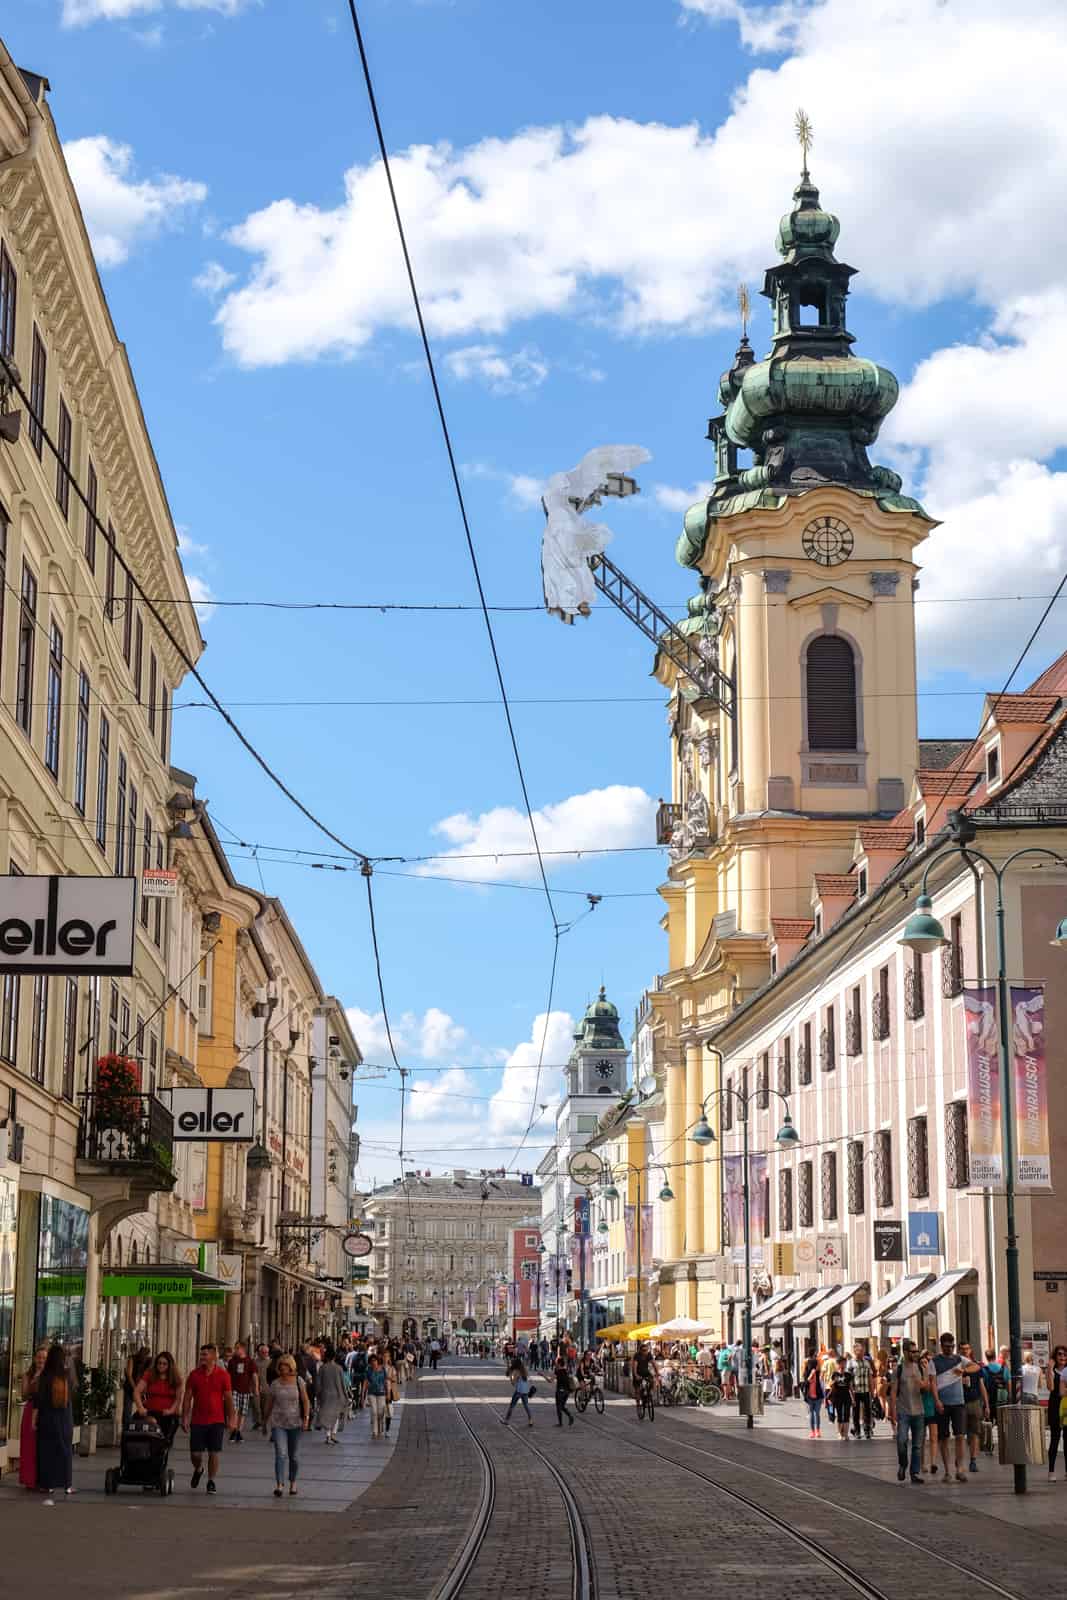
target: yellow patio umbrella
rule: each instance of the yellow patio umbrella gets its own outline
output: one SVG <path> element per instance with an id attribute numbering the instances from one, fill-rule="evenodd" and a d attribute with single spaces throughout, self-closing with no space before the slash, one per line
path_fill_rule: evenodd
<path id="1" fill-rule="evenodd" d="M 659 1324 L 655 1322 L 648 1322 L 630 1327 L 623 1336 L 631 1340 L 642 1341 L 652 1337 L 654 1330 L 658 1329 Z"/>
<path id="2" fill-rule="evenodd" d="M 616 1339 L 624 1337 L 626 1333 L 626 1325 L 621 1323 L 608 1326 L 598 1331 L 595 1336 L 598 1340 L 609 1339 Z"/>

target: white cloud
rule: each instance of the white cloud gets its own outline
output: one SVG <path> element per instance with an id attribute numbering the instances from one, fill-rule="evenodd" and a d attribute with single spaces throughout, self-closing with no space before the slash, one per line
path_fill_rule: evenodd
<path id="1" fill-rule="evenodd" d="M 743 45 L 754 51 L 776 51 L 784 49 L 792 40 L 807 8 L 808 0 L 784 0 L 778 5 L 748 5 L 745 0 L 679 0 L 685 17 L 701 16 L 715 22 L 727 21 L 737 24 Z"/>
<path id="2" fill-rule="evenodd" d="M 206 263 L 201 271 L 193 280 L 193 287 L 212 298 L 218 298 L 235 280 L 235 275 L 216 261 L 212 260 Z"/>
<path id="3" fill-rule="evenodd" d="M 504 395 L 518 394 L 539 386 L 548 375 L 549 366 L 535 347 L 525 347 L 513 353 L 504 352 L 497 346 L 483 344 L 463 347 L 446 354 L 446 363 L 453 376 L 460 380 L 480 379 L 493 393 Z"/>
<path id="4" fill-rule="evenodd" d="M 689 489 L 667 485 L 653 485 L 652 498 L 660 508 L 675 514 L 683 514 L 693 505 L 709 496 L 713 485 L 710 481 L 701 481 Z"/>
<path id="5" fill-rule="evenodd" d="M 200 623 L 208 621 L 215 611 L 214 596 L 208 581 L 200 575 L 188 571 L 188 563 L 192 560 L 199 560 L 209 557 L 209 547 L 191 539 L 186 527 L 179 525 L 177 529 L 179 555 L 185 569 L 186 583 Z"/>
<path id="6" fill-rule="evenodd" d="M 393 1042 L 402 1062 L 414 1055 L 433 1061 L 441 1060 L 456 1051 L 467 1039 L 467 1032 L 447 1013 L 431 1005 L 421 1016 L 409 1011 L 390 1019 Z M 371 1013 L 353 1006 L 346 1013 L 365 1060 L 373 1064 L 388 1064 L 391 1059 L 384 1018 L 381 1012 Z"/>
<path id="7" fill-rule="evenodd" d="M 61 20 L 64 26 L 75 27 L 98 21 L 124 20 L 134 16 L 157 12 L 165 7 L 166 0 L 62 0 Z M 172 0 L 176 9 L 187 11 L 208 11 L 227 16 L 233 16 L 260 0 Z"/>
<path id="8" fill-rule="evenodd" d="M 474 1115 L 480 1117 L 484 1114 L 484 1101 L 478 1098 L 479 1092 L 470 1075 L 461 1068 L 455 1067 L 434 1075 L 433 1079 L 414 1079 L 411 1084 L 410 1115 L 415 1122 L 439 1118 L 452 1129 L 462 1116 Z M 473 1097 L 465 1101 L 461 1098 L 465 1092 Z"/>
<path id="9" fill-rule="evenodd" d="M 134 179 L 132 147 L 113 140 L 102 134 L 69 141 L 64 146 L 64 154 L 99 264 L 110 267 L 124 262 L 135 244 L 158 233 L 162 228 L 180 223 L 186 210 L 204 201 L 208 188 L 202 183 L 164 174 L 152 179 Z"/>
<path id="10" fill-rule="evenodd" d="M 498 482 L 506 485 L 510 500 L 523 509 L 540 507 L 544 485 L 542 480 L 528 474 L 515 474 L 496 468 L 485 462 L 462 463 L 461 471 L 465 477 Z"/>
<path id="11" fill-rule="evenodd" d="M 560 1070 L 574 1047 L 575 1019 L 564 1010 L 540 1014 L 534 1018 L 529 1039 L 518 1044 L 509 1055 L 501 1082 L 489 1105 L 489 1126 L 492 1133 L 524 1132 L 532 1111 L 536 1110 L 531 1137 L 536 1138 L 552 1118 L 559 1096 Z M 540 1073 L 536 1070 L 539 1058 L 543 1061 Z"/>
<path id="12" fill-rule="evenodd" d="M 541 850 L 589 850 L 647 844 L 654 840 L 653 821 L 657 802 L 639 787 L 614 785 L 572 796 L 533 812 Z M 527 816 L 513 806 L 500 806 L 479 814 L 459 813 L 441 820 L 432 830 L 450 846 L 437 861 L 422 863 L 417 870 L 425 876 L 444 875 L 479 879 L 536 877 L 538 870 Z M 548 858 L 548 869 L 573 861 L 574 857 Z M 527 852 L 516 857 L 501 858 L 508 852 Z M 470 855 L 488 859 L 461 859 Z"/>
<path id="13" fill-rule="evenodd" d="M 791 128 L 794 106 L 806 104 L 815 116 L 814 172 L 826 200 L 843 218 L 842 256 L 861 265 L 865 287 L 909 306 L 970 292 L 987 301 L 1057 283 L 1067 241 L 1067 210 L 1047 201 L 1067 177 L 1067 100 L 1061 93 L 1067 50 L 1059 0 L 1021 0 L 1007 12 L 997 0 L 829 0 L 820 4 L 752 8 L 717 0 L 704 14 L 734 19 L 751 42 L 791 40 L 791 53 L 772 69 L 755 70 L 735 95 L 730 115 L 716 131 L 597 115 L 572 128 L 537 127 L 463 147 L 413 145 L 392 160 L 430 328 L 439 337 L 497 336 L 534 314 L 607 318 L 624 332 L 668 331 L 730 321 L 736 280 L 757 275 L 770 257 L 775 217 L 786 208 L 799 166 Z M 411 310 L 380 164 L 350 167 L 342 196 L 332 209 L 285 197 L 246 218 L 230 237 L 251 258 L 251 278 L 228 295 L 217 315 L 226 349 L 247 366 L 358 352 L 381 328 L 411 328 Z M 907 93 L 886 62 L 907 62 Z M 755 333 L 762 343 L 769 314 L 761 305 Z M 1026 95 L 1004 93 L 1017 82 L 1027 85 Z"/>

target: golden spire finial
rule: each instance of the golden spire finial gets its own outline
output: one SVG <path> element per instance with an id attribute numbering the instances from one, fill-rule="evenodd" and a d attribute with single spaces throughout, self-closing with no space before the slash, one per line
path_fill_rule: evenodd
<path id="1" fill-rule="evenodd" d="M 738 285 L 737 294 L 737 302 L 742 324 L 742 338 L 746 340 L 751 307 L 748 285 L 743 282 Z"/>
<path id="2" fill-rule="evenodd" d="M 813 128 L 810 120 L 804 109 L 798 108 L 795 115 L 795 126 L 796 136 L 802 149 L 802 177 L 805 181 L 809 179 L 808 164 L 808 154 L 813 142 Z"/>

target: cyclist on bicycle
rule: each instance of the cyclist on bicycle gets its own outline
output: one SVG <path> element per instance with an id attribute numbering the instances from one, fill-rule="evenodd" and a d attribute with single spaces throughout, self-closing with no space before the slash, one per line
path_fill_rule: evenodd
<path id="1" fill-rule="evenodd" d="M 632 1367 L 633 1393 L 635 1402 L 639 1408 L 644 1397 L 651 1394 L 655 1384 L 657 1375 L 654 1359 L 646 1344 L 640 1343 L 633 1359 Z"/>

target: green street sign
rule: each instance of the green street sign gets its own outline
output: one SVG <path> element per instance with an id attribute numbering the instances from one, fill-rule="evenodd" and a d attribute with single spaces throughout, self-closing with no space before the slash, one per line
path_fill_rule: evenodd
<path id="1" fill-rule="evenodd" d="M 187 1275 L 155 1275 L 113 1274 L 107 1273 L 103 1275 L 102 1294 L 108 1298 L 150 1298 L 154 1300 L 179 1301 L 189 1302 L 192 1297 L 192 1277 Z"/>
<path id="2" fill-rule="evenodd" d="M 76 1273 L 41 1277 L 37 1283 L 37 1293 L 39 1297 L 67 1297 L 84 1295 L 85 1285 L 84 1274 Z"/>
<path id="3" fill-rule="evenodd" d="M 192 1300 L 194 1304 L 221 1306 L 226 1302 L 227 1292 L 221 1289 L 193 1289 Z"/>
<path id="4" fill-rule="evenodd" d="M 365 1282 L 369 1280 L 369 1266 L 363 1265 L 354 1265 L 351 1270 L 352 1274 L 352 1278 L 354 1282 Z"/>

